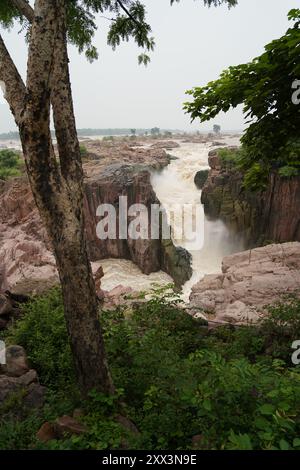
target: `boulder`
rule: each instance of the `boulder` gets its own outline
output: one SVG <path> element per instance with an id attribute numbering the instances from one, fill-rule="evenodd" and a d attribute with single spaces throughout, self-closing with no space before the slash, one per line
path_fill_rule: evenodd
<path id="1" fill-rule="evenodd" d="M 249 323 L 258 321 L 265 313 L 265 305 L 271 305 L 280 300 L 287 294 L 299 295 L 300 277 L 300 242 L 290 242 L 282 244 L 274 244 L 231 255 L 223 259 L 222 268 L 222 273 L 206 276 L 193 286 L 190 298 L 190 310 L 197 308 L 213 316 L 214 320 L 222 322 L 241 323 Z"/>
<path id="2" fill-rule="evenodd" d="M 29 367 L 27 357 L 24 348 L 20 346 L 13 345 L 6 348 L 6 364 L 1 368 L 5 370 L 6 375 L 13 377 L 21 377 L 29 371 Z"/>
<path id="3" fill-rule="evenodd" d="M 4 294 L 0 294 L 0 316 L 4 316 L 8 315 L 12 312 L 13 306 L 9 298 Z"/>
<path id="4" fill-rule="evenodd" d="M 201 190 L 204 186 L 207 180 L 209 172 L 209 170 L 199 170 L 196 174 L 194 178 L 194 182 L 197 188 Z"/>
<path id="5" fill-rule="evenodd" d="M 27 405 L 31 407 L 36 405 L 40 406 L 44 397 L 45 388 L 36 383 L 37 375 L 33 374 L 30 371 L 20 377 L 12 377 L 5 375 L 0 375 L 0 405 L 4 403 L 6 399 L 10 397 L 12 394 L 17 393 L 22 390 L 23 392 L 23 400 L 26 405 L 26 398 L 28 398 Z M 38 390 L 39 398 L 38 403 L 36 400 L 32 400 L 33 396 L 36 394 Z"/>
<path id="6" fill-rule="evenodd" d="M 66 434 L 72 434 L 79 435 L 84 433 L 88 430 L 86 426 L 81 423 L 78 422 L 75 418 L 65 415 L 64 416 L 57 418 L 54 425 L 56 434 L 59 438 L 63 438 Z"/>
<path id="7" fill-rule="evenodd" d="M 52 440 L 62 439 L 66 437 L 66 435 L 80 435 L 88 431 L 87 427 L 77 421 L 76 419 L 66 415 L 58 418 L 54 423 L 46 422 L 40 428 L 36 435 L 37 439 L 41 442 L 46 443 Z"/>
<path id="8" fill-rule="evenodd" d="M 172 141 L 160 141 L 151 145 L 151 148 L 158 149 L 172 149 L 177 148 L 180 146 L 178 142 Z"/>
<path id="9" fill-rule="evenodd" d="M 37 383 L 33 383 L 28 386 L 27 392 L 23 400 L 23 405 L 31 409 L 34 408 L 41 408 L 44 404 L 45 400 L 45 396 L 47 389 L 43 386 Z"/>
<path id="10" fill-rule="evenodd" d="M 52 423 L 46 422 L 41 426 L 41 427 L 37 433 L 36 436 L 39 441 L 45 443 L 49 442 L 51 440 L 57 439 L 57 435 L 56 434 L 55 429 Z"/>

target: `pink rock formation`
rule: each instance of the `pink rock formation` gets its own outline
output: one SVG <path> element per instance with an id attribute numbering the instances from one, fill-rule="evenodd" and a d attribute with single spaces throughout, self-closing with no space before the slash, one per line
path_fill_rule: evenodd
<path id="1" fill-rule="evenodd" d="M 275 244 L 235 254 L 224 258 L 222 266 L 222 273 L 214 275 L 207 275 L 193 287 L 190 297 L 191 307 L 195 307 L 194 313 L 199 309 L 213 316 L 215 320 L 220 321 L 241 322 L 256 321 L 265 313 L 264 307 L 282 299 L 283 295 L 294 293 L 299 294 L 300 282 L 300 242 L 295 242 L 280 244 Z"/>
<path id="2" fill-rule="evenodd" d="M 158 202 L 150 181 L 149 167 L 160 168 L 168 164 L 169 159 L 164 150 L 148 149 L 133 149 L 125 144 L 107 145 L 94 141 L 85 143 L 89 151 L 93 150 L 93 159 L 83 163 L 86 176 L 84 205 L 86 218 L 86 228 L 88 249 L 91 261 L 107 258 L 124 258 L 134 261 L 145 274 L 163 269 L 174 277 L 179 286 L 191 275 L 189 256 L 183 257 L 181 252 L 171 243 L 166 244 L 159 240 L 99 240 L 96 234 L 96 226 L 99 220 L 95 213 L 101 203 L 112 203 L 118 211 L 119 195 L 128 195 L 128 204 L 143 203 L 150 209 L 151 204 Z M 1 184 L 0 195 L 0 291 L 11 290 L 24 293 L 39 292 L 50 287 L 58 282 L 55 260 L 44 228 L 42 224 L 26 177 L 11 180 Z"/>

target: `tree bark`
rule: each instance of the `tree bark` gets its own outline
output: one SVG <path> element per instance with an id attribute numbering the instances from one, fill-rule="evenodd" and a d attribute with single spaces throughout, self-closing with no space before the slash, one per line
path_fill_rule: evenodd
<path id="1" fill-rule="evenodd" d="M 65 317 L 78 381 L 83 394 L 87 395 L 91 389 L 97 389 L 105 393 L 113 393 L 114 389 L 107 365 L 103 339 L 98 316 L 98 305 L 90 263 L 87 254 L 84 227 L 83 200 L 83 175 L 75 122 L 68 65 L 64 0 L 36 0 L 32 24 L 29 49 L 26 94 L 22 111 L 14 114 L 18 125 L 30 183 L 40 214 L 45 225 L 53 247 L 62 288 Z M 52 100 L 54 120 L 58 147 L 59 161 L 55 158 L 50 131 L 50 104 Z M 1 41 L 0 43 L 0 62 L 1 60 Z"/>

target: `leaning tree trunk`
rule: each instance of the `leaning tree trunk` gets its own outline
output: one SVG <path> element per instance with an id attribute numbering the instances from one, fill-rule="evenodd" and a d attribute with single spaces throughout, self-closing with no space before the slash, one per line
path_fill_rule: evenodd
<path id="1" fill-rule="evenodd" d="M 114 389 L 107 365 L 102 334 L 98 317 L 98 305 L 90 263 L 87 254 L 84 229 L 83 198 L 83 175 L 73 109 L 68 63 L 65 23 L 65 0 L 36 0 L 30 39 L 26 90 L 23 110 L 20 118 L 16 120 L 18 125 L 30 183 L 36 203 L 52 244 L 62 287 L 65 315 L 76 372 L 80 387 L 85 396 L 93 387 L 105 393 L 113 393 Z M 50 101 L 52 101 L 54 120 L 58 146 L 59 161 L 55 158 L 50 131 Z"/>

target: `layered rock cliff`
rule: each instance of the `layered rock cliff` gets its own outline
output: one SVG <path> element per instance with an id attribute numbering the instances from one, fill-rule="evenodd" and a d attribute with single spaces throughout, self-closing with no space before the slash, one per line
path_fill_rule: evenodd
<path id="1" fill-rule="evenodd" d="M 152 188 L 150 180 L 150 173 L 147 167 L 138 165 L 116 164 L 108 167 L 100 174 L 90 177 L 85 183 L 85 201 L 86 225 L 88 248 L 91 260 L 94 261 L 105 258 L 120 258 L 129 259 L 139 266 L 142 272 L 146 274 L 160 270 L 164 271 L 172 276 L 177 286 L 181 286 L 191 276 L 192 272 L 190 265 L 190 255 L 184 250 L 175 246 L 170 240 L 151 239 L 150 227 L 151 205 L 160 204 Z M 122 239 L 118 237 L 115 239 L 99 240 L 95 229 L 97 222 L 96 212 L 99 205 L 105 203 L 111 204 L 116 208 L 117 216 L 117 227 L 119 227 L 119 196 L 127 196 L 127 206 L 129 207 L 135 204 L 143 204 L 148 210 L 148 216 L 149 238 L 134 240 L 132 238 Z M 128 223 L 131 221 L 129 216 Z"/>
<path id="2" fill-rule="evenodd" d="M 204 205 L 206 215 L 212 218 L 221 218 L 236 233 L 243 237 L 247 247 L 257 246 L 271 242 L 277 242 L 300 241 L 300 177 L 288 178 L 281 178 L 275 172 L 270 174 L 267 190 L 258 192 L 251 192 L 244 189 L 242 174 L 224 165 L 218 155 L 218 151 L 214 150 L 209 153 L 209 164 L 211 169 L 206 183 L 202 192 L 201 200 Z"/>
<path id="3" fill-rule="evenodd" d="M 92 262 L 106 258 L 122 258 L 131 260 L 139 266 L 144 274 L 163 270 L 172 276 L 177 286 L 181 286 L 192 274 L 189 254 L 184 250 L 175 247 L 171 241 L 146 239 L 133 240 L 129 238 L 125 240 L 99 240 L 96 234 L 96 226 L 99 221 L 96 212 L 99 205 L 105 203 L 113 204 L 118 216 L 119 196 L 128 196 L 128 206 L 135 203 L 143 204 L 150 210 L 151 204 L 157 204 L 158 201 L 151 185 L 149 168 L 160 168 L 168 164 L 168 156 L 163 150 L 141 149 L 135 152 L 126 148 L 112 158 L 108 156 L 113 165 L 107 166 L 108 158 L 95 152 L 92 159 L 84 164 L 85 178 L 85 195 L 84 202 L 88 251 Z M 30 291 L 35 284 L 42 280 L 49 287 L 57 281 L 56 267 L 50 244 L 42 224 L 26 177 L 21 177 L 1 184 L 0 189 L 0 289 L 4 290 L 19 285 L 25 286 L 25 291 Z M 90 146 L 96 150 L 102 147 L 93 142 Z M 27 283 L 31 288 L 26 288 Z M 135 161 L 132 155 L 136 155 Z"/>

